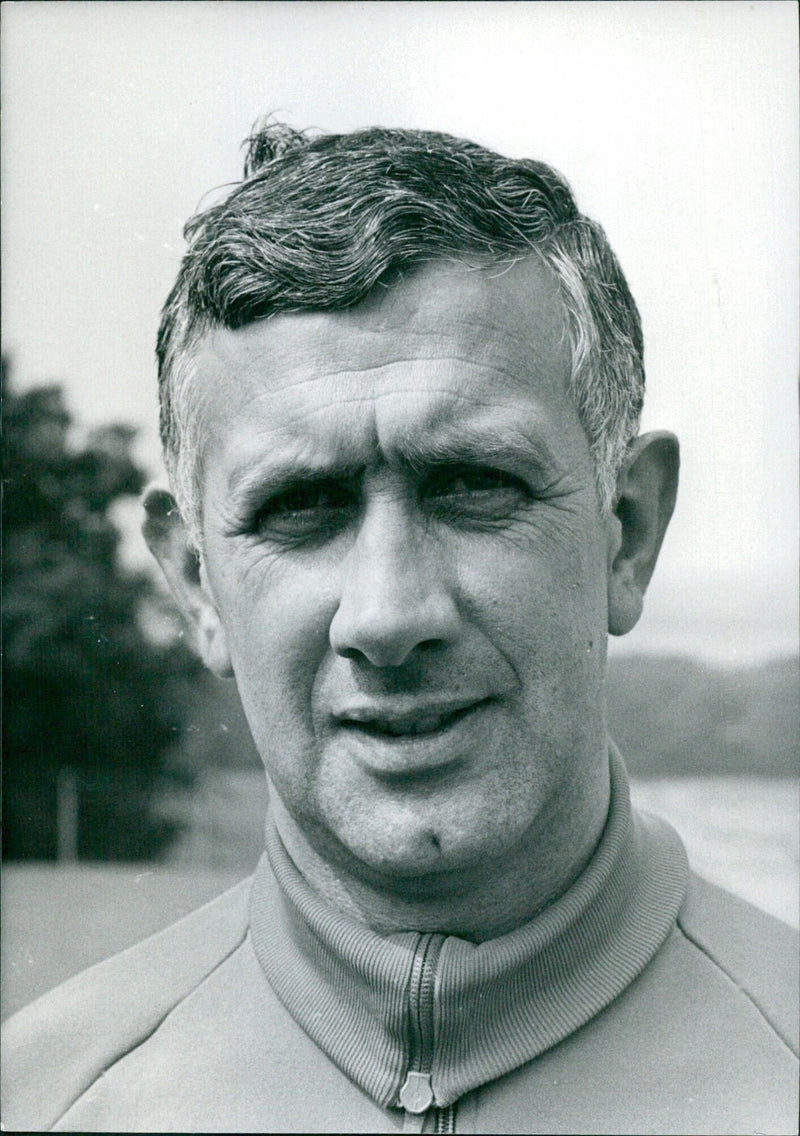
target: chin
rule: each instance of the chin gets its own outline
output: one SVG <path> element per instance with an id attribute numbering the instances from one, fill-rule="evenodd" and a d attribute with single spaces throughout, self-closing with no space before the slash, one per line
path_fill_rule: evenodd
<path id="1" fill-rule="evenodd" d="M 471 872 L 493 860 L 505 850 L 498 847 L 501 841 L 488 840 L 486 830 L 466 835 L 461 829 L 450 833 L 445 825 L 428 824 L 423 826 L 418 823 L 405 830 L 399 827 L 393 827 L 390 834 L 382 831 L 365 840 L 363 832 L 358 839 L 343 838 L 342 842 L 349 853 L 366 869 L 369 876 L 410 886 L 416 880 L 421 888 L 428 888 L 435 879 L 442 880 L 458 872 L 459 883 L 463 885 L 465 872 Z"/>

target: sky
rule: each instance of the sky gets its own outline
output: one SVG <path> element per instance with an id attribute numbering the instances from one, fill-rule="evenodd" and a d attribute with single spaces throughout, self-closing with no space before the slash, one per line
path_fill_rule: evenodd
<path id="1" fill-rule="evenodd" d="M 217 189 L 241 177 L 241 142 L 258 116 L 270 112 L 296 126 L 337 132 L 375 124 L 446 130 L 508 154 L 543 159 L 567 175 L 582 210 L 603 223 L 637 300 L 644 324 L 648 391 L 642 429 L 671 428 L 681 438 L 683 459 L 680 499 L 639 624 L 614 650 L 685 652 L 728 663 L 747 663 L 798 649 L 798 104 L 797 13 L 793 0 L 636 2 L 440 3 L 125 2 L 9 1 L 2 6 L 3 338 L 19 387 L 59 380 L 82 427 L 123 419 L 139 426 L 138 455 L 154 478 L 160 477 L 153 343 L 160 310 L 181 260 L 183 223 Z M 134 564 L 144 559 L 132 503 L 121 513 L 126 530 L 125 556 Z"/>

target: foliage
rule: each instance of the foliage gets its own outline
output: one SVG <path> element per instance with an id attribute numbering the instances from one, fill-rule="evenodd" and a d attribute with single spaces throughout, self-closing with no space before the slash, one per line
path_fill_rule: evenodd
<path id="1" fill-rule="evenodd" d="M 180 735 L 182 721 L 171 692 L 197 665 L 181 643 L 164 646 L 148 641 L 137 618 L 143 602 L 154 602 L 151 583 L 144 576 L 123 572 L 116 557 L 120 537 L 110 512 L 119 498 L 140 492 L 144 476 L 130 454 L 135 431 L 124 425 L 109 425 L 91 433 L 84 446 L 70 444 L 71 419 L 58 386 L 45 386 L 19 393 L 10 388 L 6 366 L 3 379 L 4 665 L 4 854 L 10 857 L 54 858 L 58 845 L 59 785 L 70 784 L 78 794 L 76 853 L 85 858 L 138 859 L 154 855 L 170 836 L 170 828 L 153 807 L 155 797 L 175 775 L 167 757 Z"/>

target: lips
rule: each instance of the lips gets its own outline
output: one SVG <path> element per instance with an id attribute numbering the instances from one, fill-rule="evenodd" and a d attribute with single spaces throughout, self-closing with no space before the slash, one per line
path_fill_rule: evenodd
<path id="1" fill-rule="evenodd" d="M 362 732 L 380 738 L 415 738 L 435 735 L 449 728 L 487 700 L 479 699 L 475 701 L 416 706 L 406 709 L 370 706 L 353 706 L 335 715 L 336 724 L 346 729 Z"/>

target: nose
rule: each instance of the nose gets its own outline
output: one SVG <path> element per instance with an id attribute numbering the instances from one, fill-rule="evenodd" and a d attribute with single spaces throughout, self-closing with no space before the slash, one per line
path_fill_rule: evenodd
<path id="1" fill-rule="evenodd" d="M 342 657 L 366 661 L 376 667 L 399 667 L 417 651 L 438 647 L 454 642 L 458 632 L 459 614 L 447 575 L 444 551 L 433 536 L 406 516 L 401 505 L 388 503 L 367 513 L 343 567 L 343 579 L 339 604 L 330 626 L 330 643 L 335 652 Z"/>

